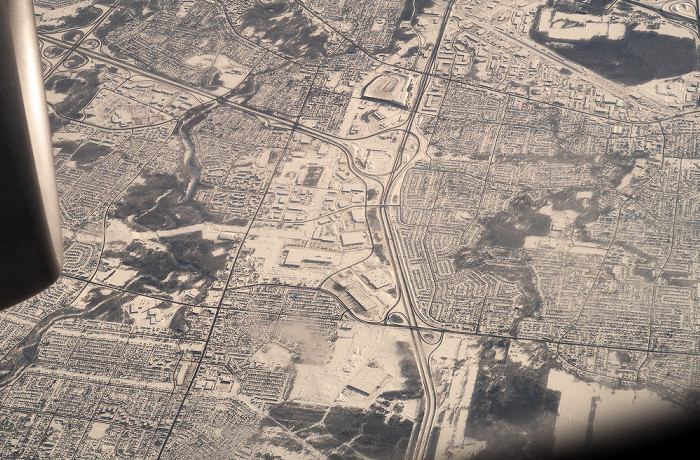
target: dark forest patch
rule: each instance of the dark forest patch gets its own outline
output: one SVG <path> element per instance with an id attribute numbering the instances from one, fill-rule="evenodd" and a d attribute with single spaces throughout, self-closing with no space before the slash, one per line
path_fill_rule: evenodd
<path id="1" fill-rule="evenodd" d="M 312 406 L 289 402 L 286 402 L 273 407 L 269 413 L 272 418 L 294 432 L 306 429 L 322 421 L 328 409 L 326 406 Z"/>
<path id="2" fill-rule="evenodd" d="M 590 7 L 606 10 L 612 6 L 617 0 L 589 0 L 586 4 L 592 6 Z"/>
<path id="3" fill-rule="evenodd" d="M 525 367 L 518 363 L 507 360 L 497 360 L 494 346 L 507 346 L 507 343 L 499 344 L 487 339 L 482 346 L 480 361 L 468 417 L 466 436 L 487 441 L 487 448 L 481 452 L 474 458 L 544 458 L 550 456 L 554 440 L 554 429 L 561 393 L 547 388 L 547 378 L 551 366 L 543 365 L 539 368 Z"/>
<path id="4" fill-rule="evenodd" d="M 85 65 L 89 61 L 86 57 L 82 55 L 77 53 L 73 53 L 65 60 L 63 65 L 68 69 L 76 69 Z"/>
<path id="5" fill-rule="evenodd" d="M 56 111 L 62 115 L 74 119 L 80 119 L 82 116 L 82 110 L 96 94 L 99 88 L 99 71 L 95 70 L 82 70 L 74 76 L 70 76 L 63 74 L 56 74 L 49 78 L 45 85 L 47 91 L 54 91 L 60 94 L 65 94 L 66 96 L 63 100 L 55 104 Z"/>
<path id="6" fill-rule="evenodd" d="M 143 21 L 148 19 L 155 14 L 160 11 L 159 0 L 122 0 L 119 5 L 94 32 L 97 37 L 104 41 L 110 32 L 119 30 L 124 28 L 124 26 L 133 21 Z M 112 51 L 119 51 L 119 47 L 113 43 L 108 46 Z M 108 1 L 113 2 L 113 0 Z"/>
<path id="7" fill-rule="evenodd" d="M 147 247 L 142 241 L 133 241 L 123 250 L 118 252 L 110 250 L 105 251 L 105 256 L 119 259 L 122 265 L 137 271 L 139 276 L 128 284 L 128 288 L 139 291 L 155 288 L 163 292 L 176 292 L 194 288 L 199 281 L 204 280 L 206 285 L 214 282 L 216 270 L 224 268 L 226 253 L 216 256 L 211 255 L 221 244 L 202 239 L 201 234 L 193 233 L 162 239 L 166 246 L 166 250 L 160 250 Z M 180 274 L 188 275 L 188 280 L 184 283 L 176 278 Z M 175 326 L 190 328 L 183 317 L 180 324 Z"/>
<path id="8" fill-rule="evenodd" d="M 303 185 L 309 187 L 317 187 L 324 170 L 324 167 L 315 165 L 308 166 L 306 174 L 303 181 Z"/>
<path id="9" fill-rule="evenodd" d="M 378 413 L 370 413 L 366 418 L 360 437 L 353 441 L 353 447 L 361 453 L 376 458 L 392 459 L 401 457 L 406 451 L 413 427 L 413 423 L 408 420 L 402 420 L 397 416 L 391 416 L 386 422 L 384 414 Z"/>
<path id="10" fill-rule="evenodd" d="M 700 53 L 693 38 L 684 38 L 661 34 L 654 31 L 642 31 L 634 29 L 634 24 L 628 24 L 627 30 L 623 38 L 615 40 L 604 37 L 596 37 L 586 40 L 552 40 L 546 34 L 539 31 L 539 24 L 543 9 L 540 8 L 530 31 L 531 38 L 547 46 L 563 56 L 586 67 L 608 79 L 627 85 L 638 85 L 656 79 L 673 77 L 700 69 Z M 604 14 L 606 6 L 605 0 L 600 0 L 590 7 L 580 2 L 552 2 L 557 11 L 593 14 Z"/>
<path id="11" fill-rule="evenodd" d="M 78 41 L 78 40 L 84 36 L 83 32 L 79 30 L 70 30 L 63 35 L 62 38 L 64 41 L 74 43 Z"/>
<path id="12" fill-rule="evenodd" d="M 226 257 L 226 253 L 215 256 L 212 254 L 223 245 L 214 241 L 202 238 L 202 231 L 191 233 L 178 235 L 161 239 L 166 245 L 175 260 L 181 267 L 185 267 L 193 270 L 209 278 L 213 278 L 216 272 L 224 267 Z"/>
<path id="13" fill-rule="evenodd" d="M 370 109 L 372 110 L 368 110 L 362 113 L 360 117 L 360 120 L 364 122 L 369 123 L 369 117 L 377 111 L 376 109 Z"/>
<path id="14" fill-rule="evenodd" d="M 404 322 L 403 316 L 400 314 L 396 313 L 392 313 L 389 317 L 389 321 L 396 324 L 403 324 Z"/>
<path id="15" fill-rule="evenodd" d="M 146 20 L 161 10 L 159 0 L 123 0 L 119 6 L 120 10 L 124 12 L 131 17 L 141 21 Z"/>
<path id="16" fill-rule="evenodd" d="M 376 458 L 390 459 L 401 458 L 407 449 L 409 440 L 414 424 L 408 420 L 401 420 L 396 416 L 392 416 L 385 423 L 385 414 L 373 411 L 366 411 L 361 409 L 340 407 L 331 407 L 324 421 L 327 432 L 339 441 L 344 442 L 350 441 L 350 445 L 360 453 Z"/>
<path id="17" fill-rule="evenodd" d="M 582 236 L 586 236 L 585 229 L 587 224 L 598 221 L 599 217 L 611 213 L 614 209 L 610 206 L 601 207 L 600 202 L 600 194 L 597 190 L 592 193 L 590 198 L 577 198 L 577 193 L 583 190 L 575 187 L 571 187 L 553 193 L 547 196 L 546 200 L 550 202 L 554 211 L 571 210 L 576 211 L 578 214 L 573 223 L 575 228 L 584 232 Z"/>
<path id="18" fill-rule="evenodd" d="M 502 211 L 491 217 L 483 219 L 485 231 L 474 246 L 460 248 L 453 258 L 457 270 L 472 269 L 477 269 L 482 272 L 491 273 L 510 282 L 515 283 L 522 289 L 523 295 L 518 297 L 518 314 L 515 321 L 511 326 L 510 333 L 515 334 L 518 322 L 523 318 L 532 316 L 541 308 L 542 300 L 536 288 L 534 273 L 524 262 L 517 266 L 507 266 L 498 263 L 500 256 L 498 250 L 518 249 L 522 247 L 527 236 L 546 236 L 549 232 L 551 224 L 551 218 L 536 211 L 541 207 L 526 194 L 515 198 L 510 203 L 507 211 Z"/>
<path id="19" fill-rule="evenodd" d="M 576 62 L 614 81 L 629 85 L 637 85 L 655 79 L 672 77 L 700 69 L 700 60 L 694 39 L 676 37 L 649 32 L 628 31 L 622 40 L 613 40 L 597 37 L 587 41 L 577 42 L 572 46 L 557 47 L 549 42 L 549 46 L 563 56 Z"/>
<path id="20" fill-rule="evenodd" d="M 586 212 L 588 207 L 586 203 L 589 199 L 579 198 L 577 196 L 581 189 L 570 187 L 571 188 L 562 189 L 547 196 L 547 200 L 551 203 L 553 211 L 573 210 L 579 213 Z"/>
<path id="21" fill-rule="evenodd" d="M 399 21 L 407 21 L 412 20 L 413 25 L 417 24 L 417 19 L 416 21 L 415 16 L 419 15 L 424 14 L 426 9 L 434 6 L 434 2 L 431 0 L 406 0 L 403 9 L 399 18 Z"/>
<path id="22" fill-rule="evenodd" d="M 327 33 L 319 29 L 305 14 L 304 10 L 298 5 L 284 2 L 268 3 L 256 2 L 247 9 L 241 17 L 242 23 L 240 27 L 241 32 L 250 26 L 255 30 L 262 33 L 263 40 L 276 44 L 279 51 L 293 57 L 305 57 L 311 59 L 316 59 L 326 55 L 325 48 L 328 38 Z"/>
<path id="23" fill-rule="evenodd" d="M 83 315 L 83 319 L 89 319 L 127 324 L 133 324 L 134 321 L 123 307 L 123 303 L 131 301 L 135 296 L 127 296 L 123 299 L 120 293 L 111 294 L 107 296 L 99 293 L 96 293 L 92 303 L 97 304 L 94 308 Z"/>
<path id="24" fill-rule="evenodd" d="M 64 54 L 68 51 L 67 49 L 60 46 L 49 46 L 51 47 L 46 47 L 43 52 L 44 56 L 45 56 L 50 59 L 54 59 Z"/>
<path id="25" fill-rule="evenodd" d="M 131 268 L 139 272 L 139 276 L 150 278 L 155 282 L 152 284 L 162 290 L 168 291 L 177 288 L 179 284 L 176 280 L 170 283 L 164 283 L 171 273 L 178 271 L 181 268 L 167 252 L 155 250 L 147 247 L 140 241 L 132 241 L 123 251 L 116 253 L 109 251 L 105 251 L 105 256 L 120 258 L 122 264 Z"/>
<path id="26" fill-rule="evenodd" d="M 257 94 L 259 90 L 259 86 L 255 80 L 255 74 L 251 73 L 233 90 L 236 95 L 242 98 L 242 103 L 245 104 L 249 103 L 252 98 Z"/>
<path id="27" fill-rule="evenodd" d="M 400 48 L 400 43 L 405 43 L 413 39 L 416 35 L 412 29 L 403 24 L 409 20 L 414 27 L 418 22 L 417 16 L 424 13 L 426 9 L 432 7 L 435 3 L 431 0 L 406 0 L 393 32 L 389 43 L 383 48 L 376 50 L 375 54 L 392 54 L 397 52 Z M 418 51 L 418 47 L 412 47 L 410 51 L 407 55 L 413 55 Z"/>
<path id="28" fill-rule="evenodd" d="M 431 0 L 406 0 L 400 14 L 388 45 L 376 51 L 378 53 L 385 53 L 389 54 L 396 53 L 400 47 L 400 43 L 405 43 L 412 40 L 416 35 L 411 28 L 404 27 L 403 23 L 410 20 L 412 25 L 418 24 L 418 20 L 415 16 L 425 13 L 425 9 L 432 7 L 435 3 Z M 412 50 L 412 54 L 418 51 L 417 47 L 415 50 Z"/>
<path id="29" fill-rule="evenodd" d="M 125 26 L 125 25 L 134 20 L 134 17 L 122 7 L 121 7 L 114 10 L 104 22 L 94 30 L 94 35 L 104 41 L 108 38 L 107 37 L 112 31 L 119 30 Z M 118 48 L 114 45 L 109 45 L 109 49 L 118 50 Z"/>
<path id="30" fill-rule="evenodd" d="M 293 432 L 330 458 L 355 458 L 353 450 L 371 458 L 386 459 L 402 458 L 407 450 L 410 437 L 413 430 L 413 422 L 394 415 L 387 418 L 387 410 L 375 403 L 367 410 L 357 408 L 338 406 L 319 406 L 286 402 L 273 407 L 270 411 L 270 417 Z"/>
<path id="31" fill-rule="evenodd" d="M 187 311 L 187 306 L 181 306 L 176 312 L 173 316 L 169 325 L 170 329 L 180 333 L 186 333 L 191 327 L 191 323 L 186 319 Z"/>
<path id="32" fill-rule="evenodd" d="M 388 401 L 401 400 L 409 400 L 421 398 L 423 395 L 422 388 L 418 391 L 405 389 L 403 390 L 394 390 L 383 392 L 378 396 Z"/>
<path id="33" fill-rule="evenodd" d="M 172 229 L 200 223 L 213 218 L 201 204 L 192 200 L 183 200 L 187 184 L 179 180 L 176 176 L 158 173 L 145 175 L 146 182 L 142 184 L 136 184 L 129 187 L 114 213 L 114 217 L 125 220 L 133 216 L 132 222 L 153 231 Z"/>
<path id="34" fill-rule="evenodd" d="M 618 0 L 550 0 L 546 3 L 548 7 L 553 7 L 558 11 L 569 13 L 587 14 L 600 16 L 606 14 L 605 9 L 611 6 Z"/>
<path id="35" fill-rule="evenodd" d="M 529 195 L 523 194 L 510 201 L 507 210 L 501 211 L 490 217 L 482 219 L 482 225 L 486 229 L 476 245 L 475 249 L 496 246 L 510 248 L 519 248 L 523 246 L 527 236 L 547 236 L 551 226 L 551 217 L 537 212 L 542 204 L 535 203 Z M 467 268 L 469 261 L 465 260 L 457 260 L 458 268 Z"/>
<path id="36" fill-rule="evenodd" d="M 81 8 L 79 8 L 74 15 L 61 18 L 60 22 L 57 24 L 38 24 L 37 29 L 42 32 L 49 32 L 69 28 L 81 28 L 87 26 L 96 20 L 102 14 L 102 10 L 91 5 Z"/>
<path id="37" fill-rule="evenodd" d="M 59 148 L 62 154 L 73 154 L 81 145 L 81 143 L 75 141 L 62 139 L 53 142 L 54 148 Z"/>
<path id="38" fill-rule="evenodd" d="M 86 142 L 77 149 L 73 154 L 71 158 L 74 161 L 80 166 L 84 166 L 92 163 L 109 154 L 113 148 L 89 142 Z"/>
<path id="39" fill-rule="evenodd" d="M 630 156 L 612 155 L 608 154 L 600 157 L 599 162 L 591 166 L 591 173 L 594 177 L 598 177 L 606 181 L 614 188 L 620 185 L 625 176 L 626 176 L 634 169 L 635 161 L 634 157 Z"/>
<path id="40" fill-rule="evenodd" d="M 63 117 L 59 116 L 55 113 L 52 110 L 49 114 L 49 123 L 51 132 L 54 133 L 61 131 L 62 129 L 70 124 L 70 121 Z"/>
<path id="41" fill-rule="evenodd" d="M 398 356 L 401 358 L 399 364 L 401 375 L 406 379 L 404 385 L 408 395 L 418 395 L 413 398 L 422 396 L 422 382 L 419 370 L 416 364 L 415 357 L 408 342 L 397 342 L 396 344 Z"/>

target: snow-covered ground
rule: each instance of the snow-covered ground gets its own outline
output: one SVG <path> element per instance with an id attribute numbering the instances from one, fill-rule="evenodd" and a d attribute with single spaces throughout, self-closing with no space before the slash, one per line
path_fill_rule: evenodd
<path id="1" fill-rule="evenodd" d="M 596 383 L 589 383 L 578 380 L 572 375 L 560 370 L 551 370 L 548 379 L 548 388 L 561 392 L 558 416 L 555 427 L 555 439 L 554 452 L 555 456 L 571 450 L 575 451 L 585 446 L 591 411 L 593 411 L 591 447 L 601 446 L 608 441 L 613 441 L 622 434 L 622 428 L 627 432 L 641 431 L 653 427 L 660 429 L 671 427 L 683 413 L 679 407 L 663 399 L 657 394 L 645 389 L 639 390 L 615 390 Z"/>

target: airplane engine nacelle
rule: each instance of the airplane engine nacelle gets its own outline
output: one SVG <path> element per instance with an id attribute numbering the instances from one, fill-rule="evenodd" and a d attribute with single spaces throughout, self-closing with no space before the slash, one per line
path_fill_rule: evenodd
<path id="1" fill-rule="evenodd" d="M 52 144 L 32 0 L 1 0 L 0 5 L 0 308 L 5 308 L 34 295 L 52 284 L 59 276 L 62 266 L 62 242 Z"/>

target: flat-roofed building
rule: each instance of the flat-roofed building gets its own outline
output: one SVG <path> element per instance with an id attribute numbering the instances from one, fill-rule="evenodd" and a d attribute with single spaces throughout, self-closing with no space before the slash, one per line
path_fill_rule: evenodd
<path id="1" fill-rule="evenodd" d="M 360 231 L 351 231 L 349 232 L 344 232 L 340 234 L 341 243 L 343 247 L 358 246 L 364 244 L 364 232 Z"/>
<path id="2" fill-rule="evenodd" d="M 292 267 L 300 267 L 304 263 L 326 265 L 330 265 L 335 261 L 331 254 L 324 252 L 301 248 L 293 248 L 288 250 L 284 258 L 283 266 Z"/>

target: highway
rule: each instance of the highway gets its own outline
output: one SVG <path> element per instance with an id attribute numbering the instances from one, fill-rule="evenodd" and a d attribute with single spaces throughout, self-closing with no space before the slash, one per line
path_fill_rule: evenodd
<path id="1" fill-rule="evenodd" d="M 398 291 L 404 300 L 419 370 L 425 391 L 425 406 L 423 419 L 416 441 L 412 457 L 417 459 L 424 458 L 427 449 L 435 418 L 435 407 L 436 395 L 429 369 L 428 357 L 423 347 L 420 330 L 406 277 L 401 267 L 398 248 L 392 234 L 385 205 L 390 194 L 391 184 L 394 183 L 403 162 L 403 155 L 406 143 L 410 136 L 419 103 L 430 79 L 429 71 L 434 64 L 439 46 L 454 0 L 451 1 L 442 22 L 439 36 L 421 79 L 410 116 L 404 125 L 405 133 L 398 150 L 388 185 L 384 190 L 380 200 L 379 213 L 380 219 L 399 287 Z M 216 101 L 222 105 L 230 106 L 256 117 L 264 119 L 271 124 L 290 129 L 294 129 L 321 140 L 328 142 L 342 150 L 345 154 L 351 169 L 356 175 L 368 178 L 367 174 L 357 170 L 354 164 L 350 149 L 343 143 L 341 138 L 299 124 L 298 119 L 294 121 L 244 106 L 195 87 L 190 86 L 95 51 L 80 47 L 78 43 L 71 46 L 47 34 L 40 34 L 41 39 L 58 46 L 66 47 L 72 51 L 79 50 L 84 55 L 191 93 L 199 97 L 206 102 Z M 63 60 L 49 70 L 47 75 L 53 73 Z"/>
<path id="2" fill-rule="evenodd" d="M 391 230 L 390 221 L 386 206 L 382 206 L 379 213 L 393 266 L 395 271 L 398 287 L 404 301 L 404 306 L 406 311 L 417 360 L 417 364 L 423 383 L 425 393 L 423 418 L 414 445 L 411 457 L 415 459 L 422 459 L 426 456 L 436 416 L 436 393 L 430 370 L 429 359 L 424 348 L 417 319 L 416 309 L 399 252 L 398 246 Z M 380 200 L 380 204 L 386 204 L 399 177 L 404 158 L 404 152 L 407 141 L 411 134 L 412 127 L 422 99 L 431 77 L 430 73 L 434 65 L 451 12 L 455 0 L 450 0 L 445 10 L 437 37 L 421 78 L 402 141 L 398 149 L 391 175 Z"/>
<path id="3" fill-rule="evenodd" d="M 406 151 L 407 142 L 411 136 L 416 136 L 412 132 L 419 107 L 428 86 L 433 78 L 445 79 L 432 73 L 455 0 L 448 0 L 435 42 L 424 68 L 418 72 L 420 77 L 408 119 L 403 123 L 382 131 L 403 130 L 403 137 L 399 145 L 390 174 L 380 196 L 378 208 L 378 215 L 397 284 L 397 289 L 404 308 L 408 324 L 400 326 L 408 329 L 412 340 L 417 364 L 424 390 L 424 406 L 422 422 L 414 435 L 410 457 L 414 459 L 427 458 L 432 431 L 435 425 L 437 404 L 436 392 L 430 369 L 429 356 L 420 332 L 431 324 L 417 308 L 410 287 L 410 283 L 388 212 L 390 199 L 397 194 L 400 180 L 408 165 Z M 343 138 L 300 124 L 299 117 L 293 120 L 242 105 L 206 91 L 138 67 L 130 63 L 101 53 L 99 49 L 91 50 L 79 46 L 95 29 L 96 25 L 75 44 L 68 44 L 47 34 L 40 34 L 42 40 L 70 50 L 48 70 L 47 76 L 52 74 L 74 50 L 84 55 L 191 93 L 199 98 L 205 104 L 214 101 L 220 105 L 232 107 L 264 121 L 270 125 L 298 131 L 333 145 L 342 150 L 346 156 L 350 170 L 359 177 L 372 180 L 378 180 L 356 168 L 348 142 L 360 140 L 364 137 Z M 485 22 L 472 18 L 486 29 L 511 41 L 515 41 L 548 60 L 553 60 L 578 72 L 610 92 L 620 93 L 621 89 L 599 78 L 579 66 L 575 66 L 543 47 L 527 43 Z M 418 150 L 427 148 L 427 144 L 418 140 Z M 101 21 L 108 15 L 102 15 Z"/>

